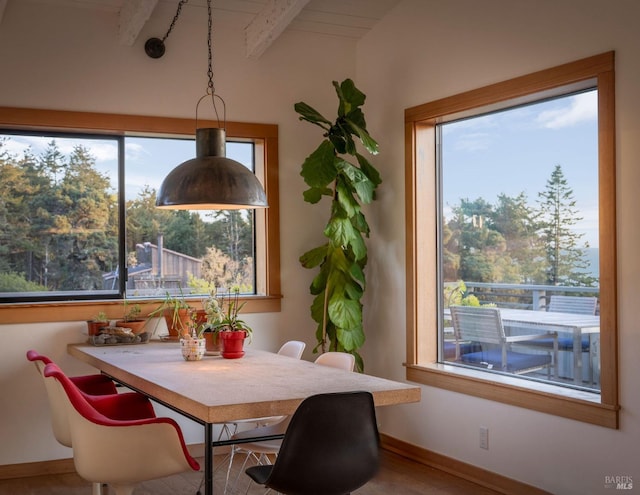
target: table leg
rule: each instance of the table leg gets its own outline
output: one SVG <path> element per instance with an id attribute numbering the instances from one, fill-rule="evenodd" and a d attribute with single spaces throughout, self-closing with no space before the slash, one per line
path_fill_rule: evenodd
<path id="1" fill-rule="evenodd" d="M 204 461 L 205 465 L 204 469 L 205 485 L 205 495 L 213 495 L 213 451 L 212 446 L 213 442 L 212 431 L 214 426 L 210 423 L 204 423 L 205 433 L 205 448 Z"/>

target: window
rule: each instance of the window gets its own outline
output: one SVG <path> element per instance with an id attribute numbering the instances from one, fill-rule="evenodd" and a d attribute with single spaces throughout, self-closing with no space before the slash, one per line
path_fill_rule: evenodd
<path id="1" fill-rule="evenodd" d="M 481 397 L 616 428 L 618 419 L 616 355 L 615 179 L 613 53 L 607 53 L 415 107 L 405 111 L 407 197 L 408 379 Z M 542 370 L 515 375 L 511 370 L 498 370 L 485 358 L 489 347 L 477 337 L 461 342 L 460 333 L 450 326 L 450 306 L 471 305 L 498 306 L 507 335 L 536 332 L 506 317 L 519 311 L 540 317 L 554 295 L 569 295 L 598 300 L 599 331 L 592 343 L 598 353 L 588 355 L 582 369 L 600 372 L 585 382 L 580 369 L 558 359 L 559 377 Z M 576 142 L 567 128 L 554 134 L 541 133 L 532 116 L 559 117 L 558 109 L 566 107 L 595 109 L 593 101 L 597 102 L 597 118 L 592 126 L 582 126 Z M 492 155 L 480 150 L 487 138 L 501 143 L 500 153 Z M 541 355 L 549 352 L 510 346 L 509 350 Z M 478 362 L 461 358 L 461 353 L 480 352 Z M 464 155 L 456 149 L 456 144 L 477 149 Z M 553 203 L 550 198 L 564 194 L 562 201 Z M 458 353 L 451 353 L 458 337 Z"/>
<path id="2" fill-rule="evenodd" d="M 279 284 L 277 158 L 277 127 L 272 125 L 227 123 L 227 154 L 254 171 L 265 187 L 270 208 L 258 211 L 239 210 L 218 212 L 159 210 L 154 207 L 155 193 L 164 177 L 176 165 L 194 156 L 193 122 L 188 120 L 46 111 L 34 111 L 6 108 L 0 110 L 0 162 L 5 178 L 3 185 L 15 201 L 3 204 L 3 235 L 10 235 L 15 248 L 0 252 L 0 276 L 14 279 L 8 292 L 0 287 L 0 297 L 11 302 L 45 301 L 50 303 L 30 305 L 32 311 L 21 315 L 17 304 L 3 304 L 0 311 L 10 316 L 5 321 L 51 321 L 51 315 L 32 310 L 45 308 L 53 302 L 64 303 L 67 315 L 63 319 L 86 319 L 110 304 L 121 304 L 121 298 L 162 298 L 167 290 L 181 288 L 187 296 L 207 293 L 213 286 L 226 288 L 239 286 L 248 301 L 245 311 L 270 311 L 279 309 Z M 30 200 L 20 211 L 20 197 Z M 100 300 L 74 303 L 69 315 L 69 301 Z M 21 187 L 25 192 L 21 195 L 15 194 Z"/>

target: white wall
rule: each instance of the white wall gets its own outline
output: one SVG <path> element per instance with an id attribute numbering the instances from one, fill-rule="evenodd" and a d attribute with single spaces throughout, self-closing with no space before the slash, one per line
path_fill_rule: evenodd
<path id="1" fill-rule="evenodd" d="M 605 486 L 605 476 L 624 475 L 633 477 L 637 487 L 640 482 L 640 399 L 636 379 L 640 375 L 637 288 L 639 274 L 637 212 L 640 206 L 637 192 L 640 181 L 640 100 L 637 94 L 640 83 L 640 33 L 636 24 L 640 16 L 640 4 L 635 0 L 480 0 L 405 0 L 358 45 L 357 82 L 368 98 L 365 110 L 371 134 L 378 140 L 382 151 L 375 161 L 384 179 L 377 204 L 371 208 L 373 239 L 368 270 L 366 363 L 370 372 L 398 379 L 405 377 L 401 363 L 405 357 L 404 191 L 403 109 L 439 98 L 615 49 L 616 59 L 618 181 L 619 309 L 621 428 L 616 431 L 424 386 L 421 404 L 387 408 L 379 412 L 384 432 L 422 447 L 559 494 L 611 493 Z M 479 448 L 479 425 L 490 427 L 490 450 Z"/>
<path id="2" fill-rule="evenodd" d="M 180 20 L 167 42 L 167 53 L 158 61 L 145 56 L 143 46 L 147 37 L 164 35 L 174 13 L 172 4 L 162 3 L 133 47 L 120 46 L 117 41 L 117 14 L 80 8 L 54 9 L 49 5 L 27 0 L 8 2 L 0 27 L 0 106 L 9 106 L 194 118 L 196 102 L 207 88 L 206 31 L 206 9 L 186 5 Z M 227 102 L 227 120 L 278 124 L 279 131 L 281 266 L 283 300 L 281 313 L 245 315 L 254 330 L 253 347 L 276 351 L 283 341 L 293 338 L 308 341 L 306 358 L 312 358 L 311 351 L 315 341 L 313 323 L 309 316 L 310 297 L 308 289 L 313 273 L 300 267 L 297 257 L 319 242 L 326 215 L 302 201 L 302 191 L 306 188 L 298 172 L 304 159 L 319 143 L 321 131 L 313 126 L 300 122 L 292 107 L 296 101 L 305 101 L 330 115 L 337 107 L 331 80 L 354 76 L 355 41 L 295 33 L 282 36 L 257 62 L 245 58 L 243 28 L 251 19 L 223 12 L 214 17 L 214 70 L 216 89 Z M 34 348 L 54 359 L 71 375 L 92 371 L 66 354 L 66 343 L 83 341 L 84 322 L 23 325 L 4 325 L 0 323 L 0 465 L 22 463 L 70 457 L 69 451 L 57 445 L 51 433 L 44 389 L 25 355 L 27 349 Z M 202 437 L 196 432 L 189 440 L 202 442 Z"/>

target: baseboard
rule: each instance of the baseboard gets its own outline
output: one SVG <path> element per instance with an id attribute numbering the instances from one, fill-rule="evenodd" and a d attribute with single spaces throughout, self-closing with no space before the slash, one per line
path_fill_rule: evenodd
<path id="1" fill-rule="evenodd" d="M 443 471 L 506 495 L 550 495 L 549 493 L 537 488 L 457 460 L 422 448 L 381 433 L 381 447 L 402 456 L 430 467 Z M 0 480 L 18 478 L 27 478 L 42 475 L 62 474 L 75 472 L 73 459 L 59 459 L 55 460 L 0 466 Z M 193 444 L 188 447 L 192 456 L 201 458 L 204 454 L 204 444 Z"/>
<path id="2" fill-rule="evenodd" d="M 382 448 L 425 465 L 448 473 L 458 477 L 506 495 L 550 495 L 550 493 L 540 489 L 460 461 L 425 449 L 384 434 L 380 434 Z"/>
<path id="3" fill-rule="evenodd" d="M 72 458 L 67 459 L 61 459 L 45 461 L 6 465 L 0 465 L 0 480 L 19 478 L 26 478 L 44 475 L 66 474 L 76 472 Z"/>

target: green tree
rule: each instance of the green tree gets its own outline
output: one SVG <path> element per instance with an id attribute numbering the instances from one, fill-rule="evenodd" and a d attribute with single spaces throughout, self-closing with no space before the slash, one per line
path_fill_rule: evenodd
<path id="1" fill-rule="evenodd" d="M 593 285 L 595 279 L 586 273 L 588 266 L 584 249 L 589 248 L 588 243 L 581 243 L 582 234 L 577 233 L 571 228 L 583 219 L 579 214 L 573 194 L 573 190 L 569 186 L 560 165 L 556 165 L 550 177 L 547 181 L 545 190 L 539 194 L 539 213 L 542 239 L 544 243 L 547 263 L 546 283 L 552 285 L 559 285 L 578 286 Z"/>
<path id="2" fill-rule="evenodd" d="M 246 210 L 222 210 L 212 213 L 214 220 L 209 226 L 215 246 L 232 260 L 238 263 L 247 258 L 253 255 L 253 237 L 251 216 Z"/>
<path id="3" fill-rule="evenodd" d="M 460 204 L 453 208 L 453 218 L 448 225 L 456 239 L 460 259 L 459 273 L 448 282 L 459 279 L 480 282 L 499 282 L 512 281 L 514 268 L 507 251 L 504 237 L 494 229 L 492 221 L 494 214 L 493 206 L 481 197 L 475 200 L 461 199 Z"/>
<path id="4" fill-rule="evenodd" d="M 504 194 L 499 194 L 497 203 L 492 214 L 491 223 L 494 229 L 502 235 L 506 244 L 506 249 L 513 264 L 517 267 L 518 273 L 515 282 L 527 284 L 541 283 L 545 282 L 544 268 L 545 264 L 544 247 L 540 238 L 537 234 L 538 226 L 536 219 L 536 213 L 527 203 L 527 196 L 522 192 L 513 198 Z"/>
<path id="5" fill-rule="evenodd" d="M 156 190 L 146 185 L 135 199 L 126 201 L 126 226 L 127 240 L 126 245 L 128 253 L 135 253 L 137 245 L 147 242 L 156 244 L 159 233 L 164 231 L 172 218 L 174 211 L 155 208 L 156 198 Z"/>

